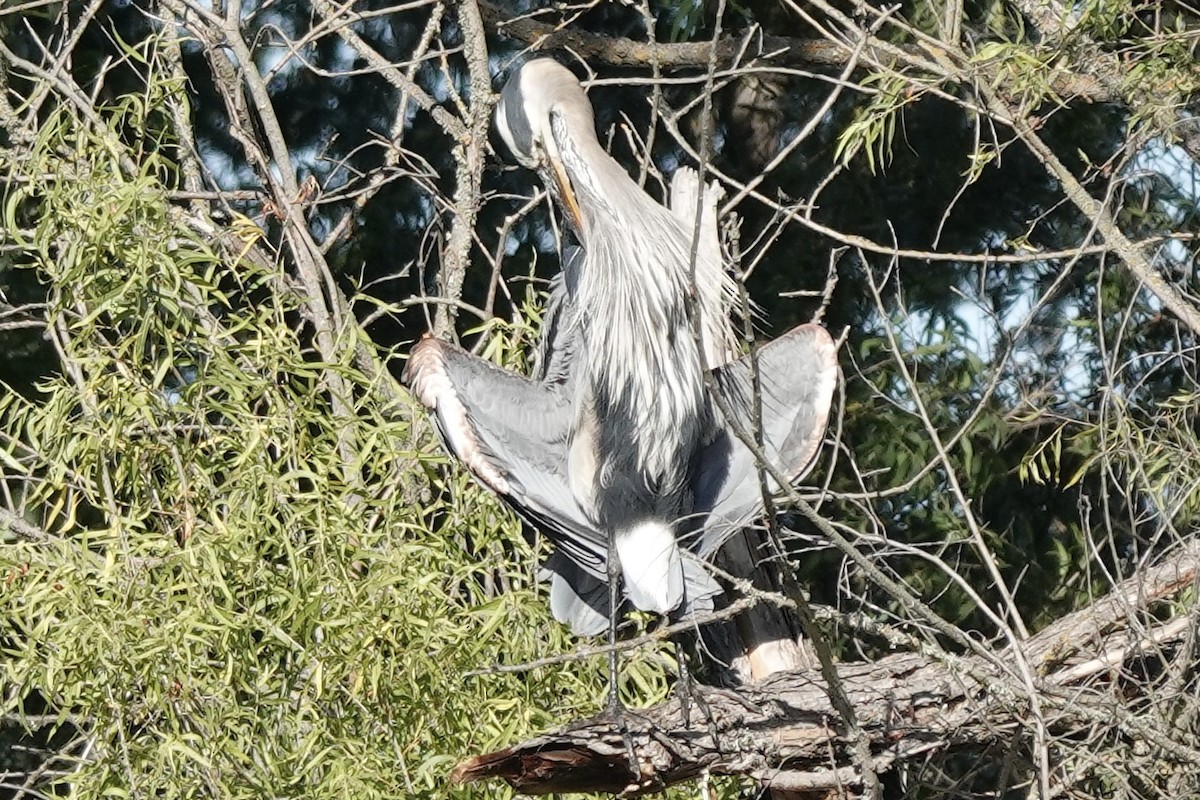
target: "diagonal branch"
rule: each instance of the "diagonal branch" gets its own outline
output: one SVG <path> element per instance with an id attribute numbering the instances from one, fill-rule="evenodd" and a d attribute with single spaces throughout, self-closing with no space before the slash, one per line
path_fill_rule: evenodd
<path id="1" fill-rule="evenodd" d="M 630 773 L 620 728 L 607 718 L 586 719 L 506 749 L 466 760 L 453 770 L 451 779 L 461 784 L 499 777 L 523 793 L 599 791 L 647 794 L 706 773 L 747 775 L 772 788 L 810 790 L 862 785 L 853 750 L 816 669 L 781 673 L 753 687 L 701 690 L 712 719 L 692 710 L 686 720 L 677 698 L 647 711 L 631 713 L 623 722 L 634 742 L 640 774 Z M 1104 676 L 1149 654 L 1169 660 L 1168 648 L 1190 630 L 1188 609 L 1148 629 L 1135 623 L 1152 602 L 1180 595 L 1200 577 L 1200 540 L 1192 538 L 1147 570 L 1123 582 L 1106 597 L 1049 627 L 1029 640 L 1028 652 L 1041 654 L 1046 671 L 1037 687 L 1048 727 L 1060 732 L 1097 718 L 1119 719 L 1122 726 L 1190 769 L 1200 768 L 1200 753 L 1191 742 L 1155 737 L 1138 715 L 1146 696 L 1129 696 L 1130 686 L 1109 684 Z M 1021 735 L 1027 702 L 1015 697 L 990 664 L 973 655 L 957 657 L 904 652 L 871 662 L 838 665 L 838 674 L 881 768 L 950 748 L 974 750 Z M 1088 659 L 1069 665 L 1050 655 L 1062 653 L 1063 638 L 1079 631 L 1095 632 L 1082 641 Z"/>
<path id="2" fill-rule="evenodd" d="M 1193 333 L 1200 334 L 1200 309 L 1186 300 L 1180 292 L 1160 275 L 1140 248 L 1121 231 L 1107 208 L 1093 197 L 1088 192 L 1037 133 L 1032 120 L 1012 107 L 989 89 L 982 87 L 982 92 L 990 109 L 1015 121 L 1014 131 L 1057 181 L 1070 201 L 1089 219 L 1093 221 L 1105 241 L 1122 260 L 1126 266 L 1166 308 L 1178 317 Z"/>

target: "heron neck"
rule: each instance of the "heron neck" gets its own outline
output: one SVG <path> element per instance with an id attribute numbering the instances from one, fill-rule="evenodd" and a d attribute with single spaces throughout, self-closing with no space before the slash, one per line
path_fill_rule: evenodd
<path id="1" fill-rule="evenodd" d="M 687 466 L 706 426 L 708 411 L 703 389 L 702 361 L 691 333 L 688 311 L 688 239 L 680 223 L 663 207 L 650 198 L 595 141 L 585 150 L 579 147 L 569 176 L 586 219 L 580 237 L 586 255 L 579 269 L 576 297 L 583 333 L 589 385 L 601 407 L 601 427 L 612 427 L 601 438 L 614 444 L 613 458 L 632 457 L 645 481 L 669 495 L 684 484 Z"/>
<path id="2" fill-rule="evenodd" d="M 585 227 L 590 227 L 594 217 L 606 213 L 615 217 L 621 204 L 636 203 L 646 196 L 617 161 L 606 152 L 589 127 L 562 124 L 561 120 L 556 120 L 554 140 L 558 150 L 559 159 L 585 218 Z M 588 239 L 589 230 L 578 231 L 581 240 Z"/>

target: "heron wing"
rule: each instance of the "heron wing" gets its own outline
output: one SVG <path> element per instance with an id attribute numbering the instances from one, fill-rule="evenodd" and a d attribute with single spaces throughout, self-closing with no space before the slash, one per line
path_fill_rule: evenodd
<path id="1" fill-rule="evenodd" d="M 571 417 L 568 400 L 555 386 L 538 383 L 502 369 L 447 342 L 427 337 L 412 348 L 403 379 L 424 405 L 433 411 L 440 435 L 448 450 L 482 483 L 497 494 L 530 524 L 547 535 L 572 561 L 597 578 L 605 576 L 607 548 L 604 538 L 589 524 L 570 489 L 567 476 L 567 441 Z"/>
<path id="2" fill-rule="evenodd" d="M 560 623 L 569 624 L 574 634 L 578 636 L 592 636 L 601 634 L 607 629 L 609 622 L 609 590 L 607 581 L 593 576 L 560 551 L 555 551 L 547 560 L 539 577 L 550 582 L 550 605 L 553 616 Z"/>
<path id="3" fill-rule="evenodd" d="M 564 250 L 564 268 L 550 280 L 550 293 L 543 313 L 541 330 L 531 376 L 533 380 L 546 385 L 562 386 L 567 384 L 572 376 L 570 365 L 575 362 L 579 347 L 579 327 L 577 323 L 577 310 L 570 297 L 571 285 L 571 275 L 577 273 L 585 253 L 578 245 L 567 245 Z"/>
<path id="4" fill-rule="evenodd" d="M 730 321 L 730 312 L 737 299 L 737 287 L 723 257 L 719 234 L 719 204 L 725 193 L 718 182 L 704 184 L 695 170 L 689 167 L 679 167 L 672 177 L 670 186 L 669 211 L 683 224 L 687 253 L 691 251 L 693 236 L 695 240 L 694 282 L 696 293 L 696 306 L 699 311 L 706 363 L 711 367 L 727 363 L 736 353 L 737 339 Z"/>
<path id="5" fill-rule="evenodd" d="M 768 461 L 792 483 L 800 479 L 811 465 L 824 436 L 837 376 L 836 347 L 827 332 L 817 324 L 800 325 L 759 349 L 755 355 L 760 386 L 762 451 Z M 697 524 L 703 528 L 698 550 L 702 556 L 711 554 L 734 530 L 741 528 L 762 512 L 761 488 L 754 455 L 734 431 L 739 429 L 752 436 L 754 416 L 753 365 L 750 354 L 713 371 L 714 385 L 730 412 L 714 440 L 700 454 L 693 486 Z M 781 491 L 775 481 L 768 481 L 772 492 Z"/>

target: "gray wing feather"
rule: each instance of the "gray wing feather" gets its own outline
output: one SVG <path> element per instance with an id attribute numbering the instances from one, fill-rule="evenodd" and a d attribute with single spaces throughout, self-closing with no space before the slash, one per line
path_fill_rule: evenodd
<path id="1" fill-rule="evenodd" d="M 560 552 L 554 552 L 544 564 L 540 579 L 550 581 L 550 606 L 554 618 L 561 623 L 569 624 L 573 633 L 579 636 L 592 636 L 602 634 L 609 626 L 609 593 L 607 581 L 594 577 Z"/>
<path id="2" fill-rule="evenodd" d="M 799 480 L 809 469 L 822 441 L 837 380 L 836 347 L 827 332 L 817 324 L 801 325 L 759 349 L 756 355 L 761 391 L 762 451 L 770 463 L 792 482 Z M 713 371 L 715 390 L 721 394 L 733 417 L 725 421 L 715 440 L 701 452 L 693 486 L 697 529 L 702 527 L 701 542 L 692 544 L 702 556 L 710 556 L 731 533 L 751 522 L 763 509 L 759 478 L 753 454 L 733 431 L 733 425 L 750 434 L 753 428 L 752 358 L 748 355 Z M 771 480 L 770 489 L 777 493 L 781 488 Z"/>
<path id="3" fill-rule="evenodd" d="M 573 633 L 579 636 L 600 635 L 607 630 L 609 622 L 609 593 L 607 581 L 594 577 L 560 552 L 556 552 L 545 562 L 540 578 L 550 581 L 550 606 L 554 618 L 561 623 L 569 624 Z M 713 612 L 715 599 L 724 591 L 706 569 L 702 561 L 689 553 L 683 553 L 682 563 L 685 588 L 684 602 L 670 615 L 676 620 Z"/>
<path id="4" fill-rule="evenodd" d="M 542 325 L 531 377 L 535 381 L 548 385 L 563 386 L 569 383 L 572 376 L 571 365 L 575 363 L 579 348 L 579 330 L 576 307 L 571 301 L 570 293 L 571 289 L 569 276 L 578 270 L 585 251 L 576 246 L 570 246 L 565 250 L 564 269 L 551 279 L 549 297 L 543 314 Z"/>
<path id="5" fill-rule="evenodd" d="M 673 616 L 682 618 L 711 612 L 714 608 L 714 599 L 722 594 L 723 590 L 707 569 L 700 559 L 688 552 L 683 552 L 682 562 L 686 592 L 683 605 Z"/>
<path id="6" fill-rule="evenodd" d="M 425 406 L 434 412 L 439 431 L 448 449 L 485 485 L 506 500 L 524 518 L 547 535 L 580 566 L 597 577 L 606 575 L 606 539 L 590 525 L 570 489 L 567 477 L 567 441 L 571 416 L 568 402 L 560 391 L 504 370 L 449 343 L 427 337 L 412 349 L 403 379 Z"/>

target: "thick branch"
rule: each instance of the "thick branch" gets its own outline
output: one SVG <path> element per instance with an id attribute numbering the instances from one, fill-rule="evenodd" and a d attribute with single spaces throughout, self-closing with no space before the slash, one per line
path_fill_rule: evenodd
<path id="1" fill-rule="evenodd" d="M 628 714 L 624 726 L 632 737 L 641 774 L 631 774 L 621 730 L 606 718 L 584 720 L 501 751 L 469 759 L 455 768 L 451 779 L 461 783 L 500 777 L 522 792 L 604 791 L 642 794 L 707 773 L 751 775 L 770 787 L 815 789 L 857 783 L 856 761 L 818 670 L 780 673 L 760 685 L 735 689 L 703 688 L 712 721 L 694 707 L 685 721 L 677 699 L 644 712 Z M 1020 733 L 1028 705 L 1009 690 L 982 658 L 908 653 L 888 656 L 873 663 L 840 664 L 837 672 L 878 763 L 887 764 L 934 750 L 982 746 Z M 1145 629 L 1132 624 L 1150 602 L 1168 597 L 1193 584 L 1200 575 L 1200 540 L 1193 539 L 1154 567 L 1125 582 L 1100 601 L 1059 621 L 1028 641 L 1027 652 L 1056 671 L 1045 673 L 1039 688 L 1047 726 L 1053 731 L 1113 711 L 1114 696 L 1100 692 L 1060 691 L 1108 675 L 1114 667 L 1182 638 L 1188 629 L 1186 616 Z M 1087 660 L 1063 667 L 1063 646 L 1079 653 L 1088 646 Z M 1174 748 L 1173 757 L 1196 761 L 1188 748 Z M 1143 698 L 1123 697 L 1127 708 Z M 1064 636 L 1073 637 L 1073 645 L 1063 645 Z"/>
<path id="2" fill-rule="evenodd" d="M 42 529 L 26 521 L 21 517 L 3 508 L 0 508 L 0 533 L 7 533 L 25 540 L 40 543 L 50 541 L 52 537 Z"/>
<path id="3" fill-rule="evenodd" d="M 647 67 L 655 63 L 663 69 L 701 69 L 707 67 L 716 47 L 716 63 L 722 68 L 734 65 L 747 51 L 742 37 L 727 36 L 714 43 L 710 41 L 668 43 L 639 41 L 629 38 L 603 35 L 573 28 L 561 27 L 524 17 L 513 19 L 506 10 L 485 1 L 478 4 L 487 27 L 538 49 L 567 49 L 591 63 L 627 67 Z M 856 46 L 854 41 L 841 42 L 780 36 L 763 35 L 756 38 L 758 53 L 770 54 L 772 63 L 780 66 L 841 67 L 847 63 Z M 1059 74 L 1052 77 L 1052 88 L 1060 97 L 1083 97 L 1098 103 L 1117 99 L 1112 89 L 1091 76 Z M 885 47 L 873 39 L 864 50 L 867 62 L 895 62 L 897 53 L 906 55 L 914 62 L 926 62 L 929 54 L 919 46 L 889 44 Z"/>

